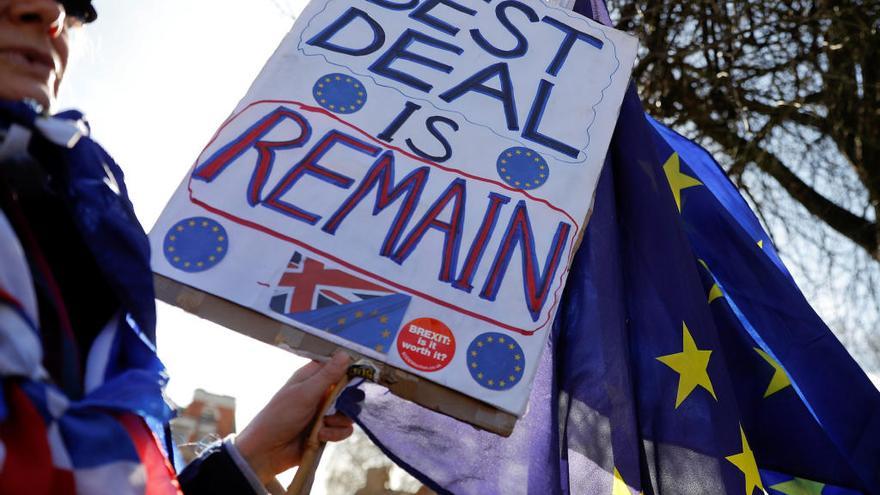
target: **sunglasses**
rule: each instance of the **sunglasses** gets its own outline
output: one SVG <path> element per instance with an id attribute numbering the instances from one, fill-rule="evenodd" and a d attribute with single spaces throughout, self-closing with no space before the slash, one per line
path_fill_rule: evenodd
<path id="1" fill-rule="evenodd" d="M 84 23 L 88 23 L 93 21 L 97 18 L 97 14 L 94 8 L 91 4 L 91 0 L 59 0 L 65 9 L 66 14 L 79 20 Z"/>

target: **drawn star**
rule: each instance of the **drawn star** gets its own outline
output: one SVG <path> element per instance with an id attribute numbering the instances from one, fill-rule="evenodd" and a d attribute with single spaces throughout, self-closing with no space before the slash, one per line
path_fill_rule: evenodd
<path id="1" fill-rule="evenodd" d="M 737 467 L 745 475 L 745 495 L 752 495 L 753 491 L 756 487 L 765 492 L 754 455 L 748 444 L 745 434 L 741 426 L 740 427 L 742 447 L 743 452 L 726 457 L 726 459 Z"/>
<path id="2" fill-rule="evenodd" d="M 388 316 L 387 316 L 384 315 L 379 318 L 380 323 L 384 324 L 388 322 L 389 319 Z"/>
<path id="3" fill-rule="evenodd" d="M 787 374 L 780 364 L 763 350 L 759 348 L 754 348 L 755 351 L 774 368 L 774 373 L 763 397 L 766 398 L 775 393 L 787 387 L 791 386 L 791 382 Z"/>
<path id="4" fill-rule="evenodd" d="M 770 488 L 778 491 L 787 495 L 821 495 L 825 485 L 821 483 L 801 478 L 795 478 L 785 482 L 770 486 Z"/>
<path id="5" fill-rule="evenodd" d="M 382 331 L 381 336 L 384 338 L 389 338 L 390 334 L 390 331 L 386 329 L 387 330 Z"/>
<path id="6" fill-rule="evenodd" d="M 680 162 L 678 153 L 674 152 L 669 158 L 663 166 L 664 171 L 668 182 L 673 193 L 677 208 L 681 213 L 681 191 L 691 187 L 702 185 L 701 182 L 694 178 L 684 174 L 680 170 Z"/>
<path id="7" fill-rule="evenodd" d="M 382 352 L 384 350 L 384 346 L 380 344 L 379 344 L 375 346 L 375 350 L 378 352 Z"/>
<path id="8" fill-rule="evenodd" d="M 685 323 L 683 321 L 683 348 L 682 352 L 655 358 L 680 374 L 675 407 L 676 409 L 691 393 L 699 385 L 708 391 L 717 402 L 712 384 L 707 371 L 708 364 L 712 351 L 698 349 Z"/>

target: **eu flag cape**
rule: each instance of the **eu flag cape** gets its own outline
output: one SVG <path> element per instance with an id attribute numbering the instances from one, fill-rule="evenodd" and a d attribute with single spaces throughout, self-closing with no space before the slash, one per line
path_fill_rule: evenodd
<path id="1" fill-rule="evenodd" d="M 338 403 L 392 459 L 438 493 L 485 494 L 554 494 L 558 493 L 637 494 L 880 494 L 880 394 L 806 301 L 776 254 L 756 218 L 715 161 L 702 148 L 646 117 L 633 86 L 626 96 L 598 188 L 592 218 L 571 270 L 565 295 L 535 379 L 528 409 L 509 438 L 500 438 L 399 399 L 376 385 L 362 384 L 365 400 L 350 392 Z M 575 9 L 589 16 L 591 6 L 579 1 Z"/>

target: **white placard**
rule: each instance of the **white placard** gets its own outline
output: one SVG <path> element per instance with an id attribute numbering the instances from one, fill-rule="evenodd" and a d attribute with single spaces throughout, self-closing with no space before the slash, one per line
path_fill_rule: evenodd
<path id="1" fill-rule="evenodd" d="M 530 1 L 376 0 L 312 0 L 238 106 L 197 158 L 151 233 L 155 272 L 283 321 L 517 415 L 524 411 L 534 370 L 557 309 L 574 249 L 582 232 L 636 53 L 636 39 L 565 10 Z"/>

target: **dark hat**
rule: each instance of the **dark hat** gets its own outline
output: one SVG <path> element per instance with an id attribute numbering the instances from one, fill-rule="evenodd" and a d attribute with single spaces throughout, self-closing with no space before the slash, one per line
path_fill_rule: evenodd
<path id="1" fill-rule="evenodd" d="M 79 18 L 86 23 L 92 22 L 97 18 L 97 14 L 94 8 L 91 4 L 91 0 L 60 0 L 60 2 L 65 8 L 67 15 Z"/>

